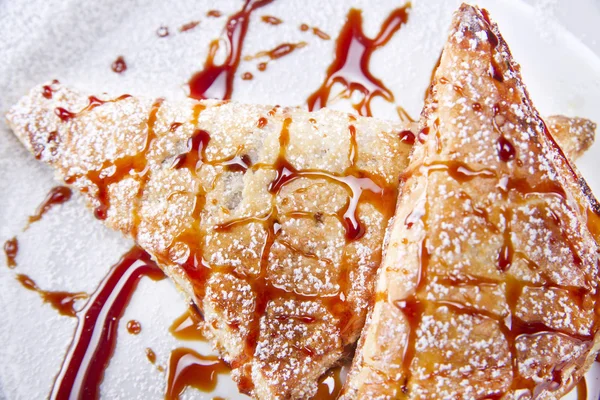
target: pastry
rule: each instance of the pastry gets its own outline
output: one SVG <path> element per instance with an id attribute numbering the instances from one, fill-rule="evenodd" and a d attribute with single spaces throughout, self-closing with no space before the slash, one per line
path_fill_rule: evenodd
<path id="1" fill-rule="evenodd" d="M 557 145 L 531 101 L 505 41 L 485 10 L 463 4 L 456 14 L 420 120 L 421 129 L 408 168 L 402 175 L 397 209 L 384 249 L 384 258 L 377 277 L 375 303 L 367 319 L 342 396 L 343 399 L 557 399 L 569 391 L 590 367 L 600 346 L 598 331 L 598 263 L 600 231 L 600 208 L 582 178 Z"/>
<path id="2" fill-rule="evenodd" d="M 241 391 L 259 398 L 307 398 L 316 392 L 318 378 L 340 359 L 359 336 L 372 296 L 373 280 L 380 261 L 384 231 L 396 205 L 398 175 L 405 169 L 414 136 L 411 126 L 350 115 L 325 109 L 311 114 L 301 109 L 237 104 L 233 102 L 184 100 L 180 102 L 144 99 L 125 95 L 117 98 L 87 97 L 56 82 L 35 88 L 8 113 L 9 125 L 35 157 L 53 166 L 60 178 L 83 193 L 99 219 L 103 219 L 106 225 L 134 238 L 157 262 L 204 314 L 206 329 L 224 359 L 229 363 Z"/>
<path id="3" fill-rule="evenodd" d="M 326 109 L 310 114 L 298 109 L 246 105 L 215 101 L 185 101 L 177 103 L 136 98 L 128 95 L 115 98 L 86 97 L 55 82 L 35 88 L 8 113 L 9 125 L 35 157 L 55 167 L 60 178 L 82 191 L 94 211 L 108 226 L 133 237 L 145 249 L 150 252 L 189 298 L 196 302 L 205 315 L 207 334 L 212 337 L 223 358 L 230 363 L 241 390 L 260 398 L 303 398 L 315 392 L 317 378 L 340 359 L 359 336 L 372 295 L 373 280 L 380 261 L 383 232 L 394 209 L 398 177 L 408 163 L 408 155 L 415 138 L 416 126 L 351 116 Z M 593 141 L 595 124 L 558 116 L 561 122 L 553 132 L 558 142 L 567 144 L 571 156 L 579 156 Z"/>

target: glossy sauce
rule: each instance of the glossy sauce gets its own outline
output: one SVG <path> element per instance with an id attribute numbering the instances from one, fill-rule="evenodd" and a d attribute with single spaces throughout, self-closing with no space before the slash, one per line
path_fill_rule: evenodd
<path id="1" fill-rule="evenodd" d="M 230 370 L 226 364 L 215 356 L 204 356 L 191 349 L 185 348 L 177 348 L 171 352 L 167 374 L 167 386 L 165 394 L 165 400 L 171 400 L 178 399 L 187 387 L 193 387 L 202 391 L 207 392 L 214 390 L 217 384 L 219 374 L 227 374 Z"/>
<path id="2" fill-rule="evenodd" d="M 301 24 L 299 28 L 301 31 L 306 32 L 310 30 L 311 30 L 314 35 L 323 40 L 329 40 L 331 39 L 330 35 L 329 35 L 318 28 L 316 27 L 312 27 L 312 29 L 309 25 L 305 24 Z"/>
<path id="3" fill-rule="evenodd" d="M 12 238 L 7 240 L 4 244 L 3 248 L 5 253 L 8 268 L 15 268 L 17 264 L 16 263 L 16 257 L 18 253 L 19 247 L 17 237 Z"/>
<path id="4" fill-rule="evenodd" d="M 297 43 L 283 43 L 270 50 L 258 52 L 258 53 L 252 56 L 248 56 L 244 57 L 244 60 L 249 61 L 254 59 L 266 57 L 271 60 L 275 60 L 290 54 L 296 50 L 304 47 L 308 44 L 305 42 L 299 42 Z M 269 62 L 262 62 L 261 65 L 264 65 L 259 70 L 263 71 L 267 66 Z"/>
<path id="5" fill-rule="evenodd" d="M 407 130 L 400 132 L 399 135 L 401 141 L 410 145 L 413 145 L 415 142 L 415 135 L 412 131 L 408 130 Z"/>
<path id="6" fill-rule="evenodd" d="M 334 367 L 325 373 L 319 380 L 318 389 L 316 395 L 311 400 L 324 400 L 337 399 L 342 389 L 344 383 L 341 378 L 341 371 L 342 367 Z"/>
<path id="7" fill-rule="evenodd" d="M 186 32 L 191 30 L 197 27 L 200 23 L 200 21 L 191 21 L 181 26 L 179 29 L 180 32 Z"/>
<path id="8" fill-rule="evenodd" d="M 150 348 L 146 348 L 145 351 L 146 356 L 149 362 L 153 364 L 157 363 L 156 362 L 156 355 L 154 351 Z"/>
<path id="9" fill-rule="evenodd" d="M 72 195 L 72 192 L 70 188 L 63 186 L 59 186 L 51 189 L 44 200 L 37 209 L 34 215 L 30 216 L 28 220 L 28 225 L 40 220 L 46 212 L 48 212 L 53 206 L 62 204 L 70 200 Z"/>
<path id="10" fill-rule="evenodd" d="M 83 309 L 78 313 L 78 322 L 75 334 L 64 360 L 60 371 L 56 378 L 50 395 L 50 399 L 77 398 L 98 398 L 100 385 L 103 379 L 104 373 L 116 346 L 118 324 L 140 279 L 145 276 L 149 277 L 154 280 L 164 279 L 164 274 L 151 260 L 149 255 L 135 246 L 116 264 L 112 268 L 88 301 Z"/>
<path id="11" fill-rule="evenodd" d="M 207 18 L 208 17 L 218 18 L 222 16 L 222 13 L 218 10 L 209 10 L 206 14 Z"/>
<path id="12" fill-rule="evenodd" d="M 177 339 L 182 340 L 190 340 L 205 341 L 207 340 L 202 331 L 204 321 L 197 307 L 193 304 L 191 304 L 186 311 L 173 322 L 168 331 Z"/>
<path id="13" fill-rule="evenodd" d="M 272 25 L 276 25 L 274 26 L 281 24 L 283 21 L 280 19 L 276 17 L 267 15 L 264 15 L 261 17 L 261 21 L 268 24 Z"/>
<path id="14" fill-rule="evenodd" d="M 54 90 L 52 86 L 53 85 L 57 84 L 60 82 L 57 80 L 53 80 L 51 84 L 52 85 L 44 85 L 42 89 L 42 94 L 44 98 L 48 99 L 52 99 Z"/>
<path id="15" fill-rule="evenodd" d="M 248 27 L 251 13 L 255 10 L 272 2 L 272 0 L 246 0 L 242 9 L 230 17 L 228 19 L 224 29 L 224 38 L 227 42 L 225 61 L 221 65 L 216 65 L 214 59 L 220 45 L 218 40 L 212 41 L 209 49 L 209 53 L 205 61 L 203 69 L 192 76 L 188 83 L 190 92 L 189 96 L 196 99 L 205 99 L 209 98 L 224 99 L 230 99 L 233 92 L 233 88 L 234 76 L 238 69 L 244 42 Z"/>
<path id="16" fill-rule="evenodd" d="M 249 72 L 244 72 L 242 75 L 242 79 L 245 80 L 252 80 L 253 78 L 253 74 Z"/>
<path id="17" fill-rule="evenodd" d="M 73 293 L 62 291 L 48 291 L 42 290 L 37 286 L 33 280 L 26 275 L 17 273 L 16 278 L 24 288 L 38 293 L 44 302 L 49 304 L 62 315 L 71 317 L 75 317 L 77 312 L 74 307 L 76 301 L 89 298 L 87 294 L 82 292 Z"/>
<path id="18" fill-rule="evenodd" d="M 387 43 L 391 38 L 408 20 L 408 15 L 407 11 L 410 5 L 406 5 L 392 11 L 385 21 L 376 37 L 372 39 L 366 37 L 363 31 L 361 11 L 354 9 L 350 10 L 347 16 L 347 20 L 336 41 L 336 51 L 334 60 L 327 70 L 326 78 L 322 84 L 307 100 L 309 111 L 317 110 L 323 107 L 328 103 L 333 85 L 337 83 L 342 84 L 344 88 L 343 97 L 350 98 L 352 92 L 357 90 L 362 93 L 363 99 L 353 106 L 360 115 L 372 116 L 370 105 L 372 99 L 378 96 L 389 102 L 394 102 L 394 95 L 379 79 L 374 77 L 369 69 L 370 61 L 373 52 Z"/>
<path id="19" fill-rule="evenodd" d="M 128 320 L 126 327 L 127 331 L 131 334 L 136 335 L 140 333 L 142 329 L 141 330 L 141 325 L 138 321 L 134 320 L 130 320 L 129 322 Z"/>
<path id="20" fill-rule="evenodd" d="M 116 73 L 122 73 L 127 69 L 127 65 L 123 57 L 124 56 L 118 56 L 116 60 L 111 64 L 111 69 Z"/>
<path id="21" fill-rule="evenodd" d="M 588 397 L 587 382 L 585 376 L 581 378 L 576 387 L 577 397 L 578 400 L 589 400 Z"/>

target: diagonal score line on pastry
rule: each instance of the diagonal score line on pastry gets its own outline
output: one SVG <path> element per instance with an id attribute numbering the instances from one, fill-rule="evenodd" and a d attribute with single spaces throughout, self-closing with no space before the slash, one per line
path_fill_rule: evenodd
<path id="1" fill-rule="evenodd" d="M 422 142 L 415 145 L 410 164 L 402 178 L 399 200 L 376 284 L 376 302 L 367 319 L 343 393 L 342 399 L 501 399 L 558 399 L 573 387 L 593 362 L 600 344 L 598 332 L 598 245 L 600 222 L 598 205 L 583 181 L 548 134 L 521 80 L 520 72 L 495 24 L 491 23 L 485 11 L 463 4 L 455 15 L 445 48 L 421 117 Z"/>
<path id="2" fill-rule="evenodd" d="M 160 265 L 204 311 L 210 332 L 225 359 L 232 364 L 240 388 L 259 397 L 305 397 L 314 392 L 317 378 L 340 358 L 343 347 L 356 341 L 372 298 L 373 277 L 380 262 L 383 232 L 394 209 L 398 177 L 407 164 L 416 127 L 324 110 L 315 112 L 211 101 L 155 101 L 127 96 L 112 98 L 86 97 L 55 82 L 32 89 L 7 115 L 12 129 L 36 157 L 56 167 L 59 176 L 81 190 L 100 218 L 109 226 L 132 236 L 159 261 Z M 593 143 L 595 125 L 587 120 L 559 117 L 553 135 L 575 158 Z"/>
<path id="3" fill-rule="evenodd" d="M 311 113 L 297 109 L 208 101 L 160 101 L 124 96 L 111 100 L 86 97 L 55 82 L 35 88 L 7 114 L 11 128 L 35 156 L 54 167 L 60 177 L 81 191 L 97 214 L 109 226 L 133 237 L 202 309 L 208 329 L 225 360 L 230 363 L 241 390 L 260 398 L 306 398 L 315 393 L 318 378 L 341 358 L 345 348 L 358 338 L 371 299 L 374 275 L 380 263 L 384 231 L 395 207 L 398 177 L 407 164 L 412 134 L 407 126 L 327 110 Z"/>

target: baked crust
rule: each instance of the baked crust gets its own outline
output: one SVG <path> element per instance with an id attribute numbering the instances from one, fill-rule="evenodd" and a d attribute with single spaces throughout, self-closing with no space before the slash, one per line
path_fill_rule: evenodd
<path id="1" fill-rule="evenodd" d="M 410 165 L 403 175 L 398 204 L 376 285 L 376 301 L 364 328 L 342 398 L 405 399 L 557 399 L 569 391 L 593 363 L 600 344 L 597 316 L 599 209 L 586 184 L 551 137 L 528 96 L 519 71 L 496 25 L 491 23 L 485 11 L 463 4 L 455 15 L 449 37 L 422 113 L 420 143 L 415 145 Z"/>
<path id="2" fill-rule="evenodd" d="M 384 231 L 395 207 L 398 177 L 407 165 L 411 142 L 411 126 L 354 116 L 325 109 L 311 114 L 301 109 L 239 104 L 219 101 L 157 101 L 129 96 L 90 98 L 56 83 L 36 87 L 8 113 L 9 124 L 27 148 L 39 159 L 55 167 L 58 177 L 80 190 L 100 218 L 110 227 L 133 237 L 200 308 L 204 314 L 207 330 L 224 359 L 231 364 L 239 389 L 258 398 L 306 398 L 315 393 L 318 378 L 341 358 L 346 347 L 357 340 L 373 295 L 373 280 L 380 261 Z"/>

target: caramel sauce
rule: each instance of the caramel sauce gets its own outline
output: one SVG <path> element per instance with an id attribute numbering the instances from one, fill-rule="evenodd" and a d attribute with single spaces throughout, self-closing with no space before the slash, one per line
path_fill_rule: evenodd
<path id="1" fill-rule="evenodd" d="M 283 43 L 270 50 L 263 51 L 259 52 L 252 56 L 245 56 L 244 59 L 246 61 L 254 60 L 254 59 L 266 57 L 271 60 L 275 60 L 290 54 L 296 50 L 304 47 L 308 44 L 305 42 L 299 42 L 297 43 Z M 268 63 L 269 62 L 260 63 L 262 69 L 258 69 L 262 71 L 267 67 Z"/>
<path id="2" fill-rule="evenodd" d="M 321 39 L 325 40 L 329 40 L 331 39 L 330 35 L 329 35 L 318 28 L 317 27 L 313 27 L 312 30 L 313 34 Z"/>
<path id="3" fill-rule="evenodd" d="M 37 209 L 34 215 L 30 216 L 28 220 L 28 226 L 33 223 L 40 220 L 46 212 L 48 212 L 53 206 L 65 203 L 71 199 L 72 193 L 71 189 L 67 187 L 63 186 L 58 186 L 51 189 L 44 200 L 41 204 Z"/>
<path id="4" fill-rule="evenodd" d="M 267 118 L 263 117 L 261 117 L 257 122 L 257 127 L 260 128 L 264 128 L 268 123 L 268 122 Z"/>
<path id="5" fill-rule="evenodd" d="M 52 99 L 54 90 L 52 86 L 53 85 L 55 85 L 59 83 L 59 81 L 55 79 L 51 83 L 51 85 L 44 85 L 42 89 L 42 94 L 44 98 L 48 99 Z"/>
<path id="6" fill-rule="evenodd" d="M 200 23 L 200 21 L 191 21 L 181 26 L 179 29 L 180 32 L 186 32 L 191 30 L 197 27 Z"/>
<path id="7" fill-rule="evenodd" d="M 167 37 L 169 35 L 169 31 L 168 27 L 164 26 L 162 26 L 158 28 L 156 32 L 157 36 L 161 38 Z"/>
<path id="8" fill-rule="evenodd" d="M 31 278 L 23 274 L 17 274 L 16 278 L 24 288 L 38 293 L 44 302 L 49 304 L 62 315 L 71 317 L 75 317 L 77 312 L 74 307 L 76 301 L 89 298 L 87 294 L 82 292 L 73 293 L 62 291 L 46 291 L 39 288 Z"/>
<path id="9" fill-rule="evenodd" d="M 205 161 L 205 150 L 210 140 L 210 135 L 205 130 L 196 130 L 191 138 L 189 138 L 187 143 L 188 151 L 176 157 L 173 163 L 173 167 L 178 169 L 182 168 L 186 168 L 195 173 L 198 166 L 199 161 Z"/>
<path id="10" fill-rule="evenodd" d="M 272 25 L 278 25 L 282 23 L 283 21 L 280 19 L 276 17 L 267 15 L 263 15 L 262 17 L 261 15 L 261 20 L 265 23 Z"/>
<path id="11" fill-rule="evenodd" d="M 215 356 L 204 356 L 191 349 L 185 348 L 177 348 L 171 352 L 167 374 L 167 386 L 165 394 L 165 400 L 170 400 L 179 399 L 187 387 L 193 387 L 205 392 L 209 392 L 215 389 L 218 381 L 218 375 L 229 373 L 230 369 L 226 364 Z"/>
<path id="12" fill-rule="evenodd" d="M 183 340 L 188 340 L 205 341 L 207 340 L 203 333 L 202 327 L 203 329 L 204 322 L 203 318 L 197 307 L 192 303 L 185 312 L 174 321 L 168 330 L 176 339 Z"/>
<path id="13" fill-rule="evenodd" d="M 124 56 L 118 56 L 116 60 L 111 64 L 111 69 L 116 73 L 122 73 L 127 69 L 127 65 L 123 57 Z"/>
<path id="14" fill-rule="evenodd" d="M 588 400 L 588 393 L 587 384 L 585 376 L 581 378 L 581 380 L 577 383 L 576 387 L 577 397 L 578 400 Z"/>
<path id="15" fill-rule="evenodd" d="M 337 399 L 341 392 L 344 383 L 341 378 L 341 373 L 342 367 L 338 366 L 331 369 L 324 374 L 319 380 L 318 389 L 316 395 L 311 400 L 324 400 Z"/>
<path id="16" fill-rule="evenodd" d="M 111 269 L 83 308 L 78 314 L 78 322 L 75 334 L 64 360 L 60 371 L 56 378 L 50 395 L 50 399 L 77 398 L 98 398 L 100 385 L 107 367 L 116 345 L 118 323 L 140 279 L 145 276 L 149 277 L 154 280 L 159 280 L 164 278 L 162 271 L 151 261 L 150 256 L 138 247 L 134 247 L 117 263 Z"/>
<path id="17" fill-rule="evenodd" d="M 401 141 L 410 145 L 413 145 L 415 142 L 415 135 L 412 131 L 408 130 L 405 130 L 401 132 L 400 131 L 399 136 Z"/>
<path id="18" fill-rule="evenodd" d="M 272 2 L 272 0 L 246 0 L 242 9 L 230 17 L 228 19 L 224 29 L 224 39 L 227 43 L 225 60 L 221 65 L 216 65 L 214 59 L 220 45 L 218 40 L 212 41 L 209 48 L 209 53 L 202 70 L 194 74 L 188 82 L 190 92 L 189 96 L 196 99 L 205 99 L 209 98 L 226 99 L 230 99 L 233 91 L 234 76 L 238 68 L 244 41 L 247 31 L 251 13 L 255 10 L 260 8 Z"/>
<path id="19" fill-rule="evenodd" d="M 313 34 L 323 40 L 329 40 L 331 39 L 330 35 L 329 35 L 318 28 L 316 27 L 312 27 L 312 29 L 309 25 L 302 23 L 299 27 L 300 30 L 304 32 L 311 30 Z"/>
<path id="20" fill-rule="evenodd" d="M 154 351 L 150 348 L 146 348 L 145 350 L 146 356 L 149 362 L 153 364 L 157 363 L 156 362 L 156 355 Z"/>
<path id="21" fill-rule="evenodd" d="M 55 110 L 55 114 L 64 122 L 68 122 L 68 121 L 76 116 L 76 114 L 69 111 L 61 107 L 57 107 Z"/>
<path id="22" fill-rule="evenodd" d="M 16 263 L 16 255 L 17 257 L 19 247 L 17 237 L 12 238 L 7 240 L 4 244 L 3 248 L 6 256 L 7 266 L 10 268 L 15 268 L 17 264 Z"/>
<path id="23" fill-rule="evenodd" d="M 266 70 L 267 66 L 268 63 L 264 62 L 261 62 L 257 64 L 257 69 L 262 72 Z"/>
<path id="24" fill-rule="evenodd" d="M 147 160 L 145 155 L 156 136 L 154 129 L 154 124 L 156 120 L 156 115 L 162 103 L 163 99 L 159 99 L 153 103 L 147 123 L 148 128 L 146 137 L 143 148 L 139 154 L 122 157 L 113 161 L 108 161 L 104 162 L 100 169 L 89 171 L 86 175 L 87 179 L 97 186 L 98 190 L 97 198 L 100 204 L 94 209 L 94 215 L 99 219 L 103 220 L 107 218 L 107 213 L 110 206 L 110 202 L 108 188 L 113 183 L 119 182 L 126 177 L 130 176 L 139 181 L 140 183 L 139 193 L 143 192 L 147 179 Z M 112 166 L 116 169 L 110 176 L 102 176 L 105 169 Z M 134 217 L 133 226 L 137 228 L 137 207 L 133 211 Z M 137 232 L 131 232 L 135 239 Z"/>
<path id="25" fill-rule="evenodd" d="M 218 18 L 222 16 L 222 14 L 219 10 L 215 10 L 213 9 L 214 10 L 209 10 L 206 14 L 207 18 L 208 17 Z"/>
<path id="26" fill-rule="evenodd" d="M 80 114 L 90 111 L 99 106 L 106 103 L 120 101 L 131 97 L 131 95 L 125 94 L 111 100 L 102 100 L 94 96 L 88 96 L 88 105 L 78 112 L 72 112 L 60 107 L 55 108 L 55 113 L 63 122 L 67 122 L 76 117 Z M 65 179 L 69 181 L 69 178 Z"/>
<path id="27" fill-rule="evenodd" d="M 253 78 L 253 74 L 249 72 L 244 72 L 242 75 L 242 79 L 245 80 L 252 80 Z"/>
<path id="28" fill-rule="evenodd" d="M 290 141 L 289 130 L 293 121 L 289 118 L 284 119 L 279 137 L 280 148 L 278 158 L 273 165 L 255 164 L 252 169 L 275 169 L 276 175 L 268 187 L 268 191 L 273 194 L 271 209 L 266 215 L 259 217 L 250 217 L 234 220 L 214 227 L 214 231 L 226 231 L 251 223 L 261 223 L 267 231 L 267 237 L 261 253 L 259 275 L 250 281 L 253 293 L 257 295 L 254 317 L 248 327 L 249 333 L 246 338 L 245 355 L 242 359 L 253 356 L 257 344 L 260 331 L 260 321 L 266 310 L 267 304 L 272 300 L 278 298 L 293 298 L 303 300 L 312 300 L 313 296 L 305 296 L 275 287 L 268 282 L 267 273 L 271 246 L 277 240 L 283 245 L 308 258 L 316 258 L 316 255 L 298 249 L 280 238 L 281 225 L 279 221 L 280 215 L 275 202 L 276 196 L 285 185 L 299 178 L 321 179 L 343 187 L 348 192 L 348 201 L 335 215 L 344 226 L 347 242 L 358 240 L 364 235 L 366 229 L 358 215 L 358 204 L 368 203 L 376 207 L 388 220 L 393 214 L 398 189 L 393 185 L 387 185 L 378 177 L 367 174 L 356 166 L 359 149 L 356 142 L 356 128 L 351 124 L 355 118 L 349 117 L 348 133 L 350 140 L 349 156 L 350 165 L 342 175 L 320 170 L 298 170 L 287 159 L 287 147 Z M 339 320 L 339 329 L 342 336 L 357 318 L 347 307 L 345 298 L 349 285 L 347 273 L 342 273 L 338 282 L 340 289 L 338 294 L 322 300 L 323 305 Z M 252 381 L 243 370 L 239 385 L 240 390 L 248 392 L 252 389 Z M 294 316 L 304 324 L 311 324 L 315 320 L 310 316 Z M 312 354 L 313 349 L 305 347 L 295 349 L 308 355 Z M 306 217 L 302 212 L 293 212 L 285 215 L 295 217 Z M 323 215 L 312 214 L 307 217 L 322 221 Z M 267 123 L 266 119 L 258 122 L 257 126 L 262 127 Z M 276 318 L 291 318 L 283 315 Z"/>
<path id="29" fill-rule="evenodd" d="M 347 20 L 336 41 L 336 51 L 334 60 L 327 70 L 326 78 L 322 84 L 307 100 L 309 111 L 317 110 L 328 104 L 332 88 L 336 82 L 345 88 L 342 94 L 343 98 L 350 98 L 352 92 L 357 91 L 362 93 L 363 99 L 353 106 L 360 115 L 372 116 L 370 105 L 372 99 L 378 95 L 388 102 L 394 102 L 394 95 L 379 79 L 374 77 L 369 69 L 370 59 L 374 51 L 385 45 L 398 30 L 408 21 L 409 2 L 405 6 L 393 10 L 384 22 L 377 36 L 371 40 L 363 33 L 361 12 L 356 9 L 351 9 L 347 16 Z"/>
<path id="30" fill-rule="evenodd" d="M 141 331 L 141 325 L 138 321 L 134 320 L 129 320 L 131 321 L 128 321 L 126 326 L 127 330 L 130 334 L 136 335 L 140 333 Z"/>
<path id="31" fill-rule="evenodd" d="M 400 121 L 407 123 L 415 122 L 415 121 L 404 108 L 400 106 L 396 106 L 396 110 Z"/>

